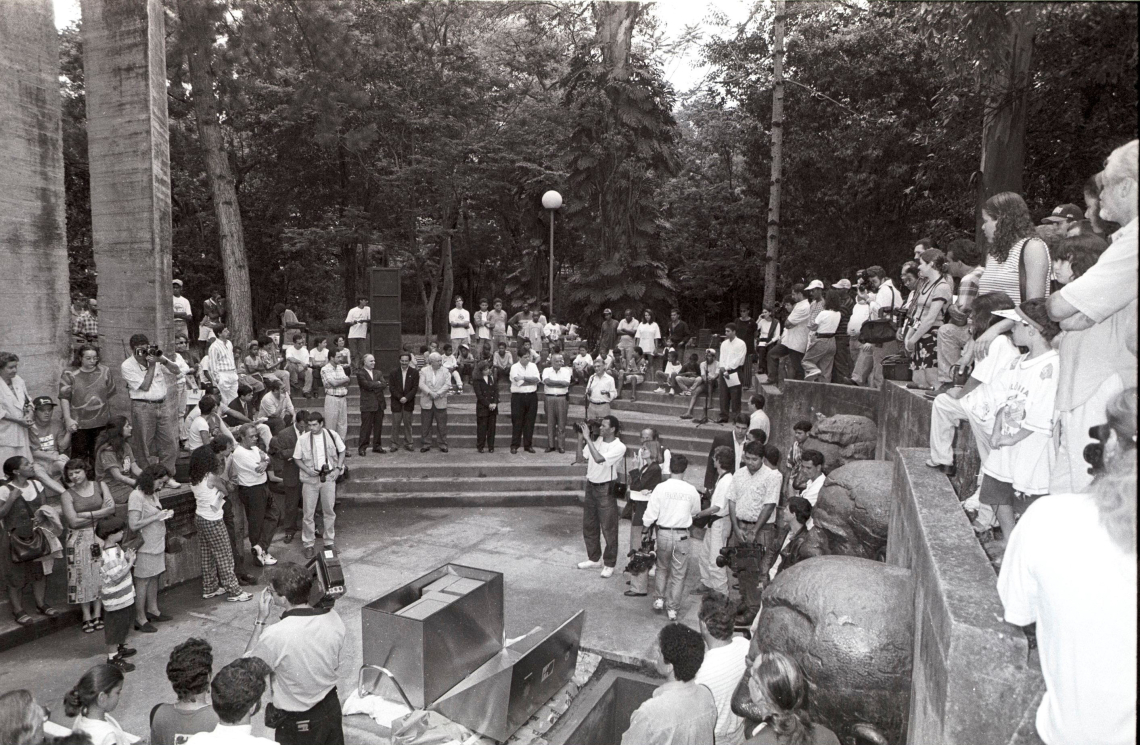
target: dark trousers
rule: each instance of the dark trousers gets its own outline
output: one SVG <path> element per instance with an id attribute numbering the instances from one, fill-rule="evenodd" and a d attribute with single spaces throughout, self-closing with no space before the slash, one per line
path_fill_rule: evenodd
<path id="1" fill-rule="evenodd" d="M 747 388 L 751 387 L 752 374 L 753 368 L 753 357 L 755 353 L 754 347 L 749 344 L 747 350 L 743 363 L 739 371 L 739 376 L 742 384 L 741 388 Z"/>
<path id="2" fill-rule="evenodd" d="M 238 486 L 238 494 L 246 511 L 248 536 L 251 548 L 256 545 L 267 551 L 271 544 L 280 519 L 280 514 L 266 484 L 251 486 Z"/>
<path id="3" fill-rule="evenodd" d="M 274 731 L 275 741 L 284 745 L 344 745 L 344 739 L 341 708 L 335 686 L 329 694 L 313 707 L 303 712 L 281 712 L 284 716 L 284 720 Z"/>
<path id="4" fill-rule="evenodd" d="M 495 445 L 495 440 L 497 421 L 497 409 L 487 414 L 481 414 L 477 416 L 477 447 L 481 449 L 485 447 L 493 449 Z"/>
<path id="5" fill-rule="evenodd" d="M 850 336 L 843 334 L 835 334 L 835 353 L 833 363 L 833 372 L 832 381 L 836 383 L 845 383 L 850 381 L 854 369 L 850 346 Z"/>
<path id="6" fill-rule="evenodd" d="M 393 410 L 393 433 L 392 438 L 394 447 L 407 447 L 411 446 L 412 440 L 412 411 L 410 406 L 400 411 Z"/>
<path id="7" fill-rule="evenodd" d="M 780 366 L 783 359 L 787 358 L 792 368 L 791 379 L 804 380 L 804 370 L 801 364 L 805 353 L 792 350 L 782 344 L 777 344 L 768 351 L 768 373 L 771 384 L 778 384 L 781 377 L 782 370 Z"/>
<path id="8" fill-rule="evenodd" d="M 434 407 L 428 408 L 421 407 L 421 447 L 428 447 L 432 437 L 433 421 L 434 427 L 436 444 L 441 447 L 447 447 L 447 422 L 448 410 L 444 408 L 438 408 Z"/>
<path id="9" fill-rule="evenodd" d="M 299 517 L 302 497 L 300 481 L 294 485 L 284 485 L 281 509 L 283 527 L 288 532 L 297 532 L 300 528 Z"/>
<path id="10" fill-rule="evenodd" d="M 737 572 L 741 597 L 741 604 L 747 608 L 750 615 L 754 615 L 761 607 L 762 594 L 764 588 L 760 586 L 760 580 L 766 577 L 763 568 L 770 567 L 774 559 L 773 552 L 778 551 L 777 541 L 778 537 L 775 524 L 768 524 L 761 527 L 757 532 L 755 541 L 765 548 L 765 555 L 759 571 L 744 570 Z"/>
<path id="11" fill-rule="evenodd" d="M 741 412 L 741 402 L 744 379 L 743 368 L 737 373 L 741 378 L 741 385 L 729 387 L 725 381 L 721 381 L 719 396 L 721 419 L 730 419 Z"/>
<path id="12" fill-rule="evenodd" d="M 360 411 L 361 422 L 358 440 L 360 452 L 364 450 L 371 444 L 374 450 L 380 450 L 382 446 L 382 426 L 384 414 L 383 410 L 376 411 Z"/>
<path id="13" fill-rule="evenodd" d="M 530 393 L 511 393 L 511 404 L 512 434 L 511 447 L 516 448 L 520 446 L 530 449 L 533 445 L 533 435 L 537 413 L 538 398 L 536 392 Z"/>
<path id="14" fill-rule="evenodd" d="M 600 484 L 586 481 L 583 517 L 583 535 L 589 561 L 602 560 L 606 567 L 616 567 L 618 548 L 618 528 L 619 512 L 616 501 L 612 494 L 611 482 Z M 603 553 L 600 541 L 601 536 L 605 538 L 605 548 Z"/>
<path id="15" fill-rule="evenodd" d="M 71 444 L 71 457 L 75 458 L 86 459 L 94 463 L 94 450 L 95 442 L 98 436 L 106 427 L 102 427 L 83 429 L 79 429 L 72 433 Z"/>
<path id="16" fill-rule="evenodd" d="M 235 573 L 239 578 L 246 573 L 245 568 L 245 553 L 241 546 L 248 530 L 248 523 L 246 518 L 244 506 L 239 502 L 235 503 L 231 496 L 227 495 L 223 501 L 223 519 L 230 541 Z M 237 510 L 241 510 L 241 515 L 237 514 Z"/>
<path id="17" fill-rule="evenodd" d="M 769 346 L 765 345 L 757 346 L 756 355 L 756 364 L 755 373 L 759 375 L 764 375 L 768 374 L 767 361 L 767 357 Z"/>

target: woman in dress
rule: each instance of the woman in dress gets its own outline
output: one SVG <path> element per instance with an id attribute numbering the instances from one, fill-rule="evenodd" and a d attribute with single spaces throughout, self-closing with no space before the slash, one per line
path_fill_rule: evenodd
<path id="1" fill-rule="evenodd" d="M 658 353 L 657 348 L 658 342 L 662 337 L 659 325 L 656 322 L 652 311 L 647 309 L 643 313 L 643 319 L 636 331 L 636 346 L 641 348 L 647 358 L 647 368 L 646 373 L 649 379 L 653 379 L 655 371 L 655 360 Z"/>
<path id="2" fill-rule="evenodd" d="M 76 685 L 64 696 L 64 708 L 67 715 L 75 718 L 72 728 L 74 732 L 86 733 L 90 738 L 92 745 L 132 745 L 142 738 L 125 732 L 119 724 L 110 714 L 118 706 L 124 682 L 124 674 L 119 668 L 109 664 L 99 664 L 87 671 Z"/>
<path id="3" fill-rule="evenodd" d="M 911 360 L 913 387 L 934 388 L 938 386 L 937 332 L 942 323 L 944 311 L 953 303 L 953 289 L 951 280 L 947 279 L 945 254 L 937 249 L 928 249 L 921 254 L 918 264 L 919 275 L 924 280 L 915 291 L 916 298 L 912 318 L 904 338 L 904 347 Z"/>
<path id="4" fill-rule="evenodd" d="M 30 458 L 18 455 L 10 457 L 3 462 L 3 475 L 6 481 L 0 488 L 0 576 L 4 577 L 13 616 L 19 625 L 30 625 L 33 619 L 23 610 L 22 594 L 25 588 L 31 584 L 36 606 L 40 613 L 50 618 L 60 613 L 45 603 L 46 582 L 42 562 L 37 559 L 21 562 L 12 562 L 9 534 L 13 533 L 24 541 L 34 538 L 35 512 L 45 504 L 45 491 L 60 495 L 64 490 L 63 486 L 36 471 Z"/>
<path id="5" fill-rule="evenodd" d="M 115 509 L 113 499 L 105 484 L 91 480 L 92 468 L 88 460 L 73 458 L 64 467 L 65 482 L 68 487 L 61 497 L 63 521 L 68 530 L 65 546 L 65 558 L 67 570 L 67 603 L 80 605 L 83 617 L 82 629 L 86 633 L 91 633 L 102 627 L 99 595 L 101 583 L 100 562 L 92 553 L 92 548 L 96 543 L 94 528 L 99 519 L 113 514 Z"/>
<path id="6" fill-rule="evenodd" d="M 29 459 L 33 458 L 30 443 L 30 431 L 32 424 L 32 407 L 25 383 L 18 373 L 19 357 L 13 353 L 0 351 L 0 464 L 13 456 L 19 455 Z"/>
<path id="7" fill-rule="evenodd" d="M 110 401 L 117 391 L 115 380 L 108 367 L 100 363 L 100 351 L 92 344 L 82 344 L 77 350 L 71 367 L 62 373 L 59 385 L 59 399 L 64 422 L 71 433 L 71 455 L 75 458 L 93 459 L 96 439 L 110 420 Z"/>
<path id="8" fill-rule="evenodd" d="M 120 517 L 125 518 L 129 496 L 136 484 L 136 479 L 142 470 L 136 461 L 130 443 L 133 428 L 129 420 L 123 416 L 115 416 L 110 419 L 107 427 L 97 438 L 95 449 L 95 479 L 104 484 L 110 492 Z"/>
<path id="9" fill-rule="evenodd" d="M 164 466 L 157 464 L 147 466 L 138 476 L 135 489 L 130 493 L 128 500 L 128 523 L 130 528 L 142 536 L 144 544 L 137 549 L 136 559 L 133 571 L 135 587 L 135 630 L 150 633 L 157 631 L 151 622 L 164 622 L 172 619 L 159 610 L 157 600 L 160 578 L 165 569 L 165 557 L 166 521 L 174 515 L 173 510 L 164 509 L 156 494 L 163 486 L 169 475 Z"/>

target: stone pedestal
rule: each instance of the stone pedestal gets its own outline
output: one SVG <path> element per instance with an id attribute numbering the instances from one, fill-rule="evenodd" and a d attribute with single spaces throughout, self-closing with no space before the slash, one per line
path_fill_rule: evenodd
<path id="1" fill-rule="evenodd" d="M 51 0 L 0 0 L 0 164 L 0 300 L 0 349 L 20 356 L 20 374 L 28 384 L 29 394 L 57 394 L 58 378 L 66 359 L 70 323 L 65 218 L 58 42 Z"/>
<path id="2" fill-rule="evenodd" d="M 84 63 L 87 103 L 93 246 L 98 278 L 101 342 L 104 362 L 114 370 L 129 353 L 127 342 L 132 334 L 143 333 L 165 350 L 172 348 L 171 255 L 171 222 L 164 16 L 161 0 L 82 0 Z"/>

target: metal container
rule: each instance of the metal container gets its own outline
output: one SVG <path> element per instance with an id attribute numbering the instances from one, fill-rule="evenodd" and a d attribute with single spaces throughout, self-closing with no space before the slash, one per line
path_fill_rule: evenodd
<path id="1" fill-rule="evenodd" d="M 387 668 L 396 677 L 413 706 L 424 709 L 502 650 L 504 635 L 503 577 L 501 573 L 448 563 L 362 607 L 362 641 L 363 663 Z M 422 597 L 426 588 L 434 583 L 426 598 Z M 448 585 L 455 585 L 453 593 L 447 593 Z"/>
<path id="2" fill-rule="evenodd" d="M 519 728 L 574 676 L 586 611 L 581 610 L 548 634 L 537 628 L 525 638 L 504 649 L 432 705 L 432 709 L 478 733 L 500 742 L 506 741 Z"/>

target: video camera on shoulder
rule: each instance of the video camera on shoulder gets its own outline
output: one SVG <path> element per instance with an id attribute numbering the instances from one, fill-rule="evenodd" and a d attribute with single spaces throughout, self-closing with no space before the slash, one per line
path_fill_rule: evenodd
<path id="1" fill-rule="evenodd" d="M 315 608 L 331 608 L 337 599 L 344 595 L 346 591 L 345 581 L 341 563 L 335 548 L 331 546 L 323 546 L 306 565 L 313 573 L 313 581 L 310 593 L 310 605 Z"/>

